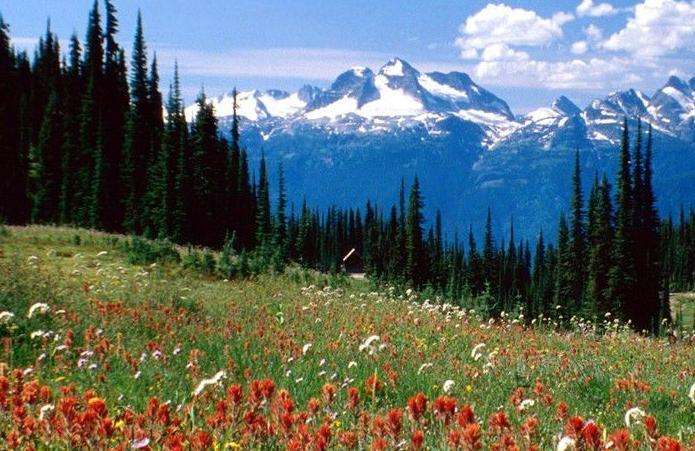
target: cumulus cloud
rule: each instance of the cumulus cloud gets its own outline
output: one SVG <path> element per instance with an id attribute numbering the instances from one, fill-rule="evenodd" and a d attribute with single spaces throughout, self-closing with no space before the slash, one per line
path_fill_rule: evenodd
<path id="1" fill-rule="evenodd" d="M 580 55 L 586 53 L 588 50 L 588 43 L 585 41 L 576 41 L 578 42 L 574 42 L 571 46 L 571 51 L 573 54 Z"/>
<path id="2" fill-rule="evenodd" d="M 471 59 L 476 58 L 480 52 L 492 45 L 519 46 L 541 46 L 549 43 L 563 35 L 562 26 L 574 18 L 571 14 L 560 12 L 548 18 L 541 17 L 535 11 L 511 7 L 504 4 L 489 4 L 476 14 L 469 16 L 459 28 L 460 34 L 455 43 L 460 50 L 462 58 Z"/>
<path id="3" fill-rule="evenodd" d="M 493 44 L 486 47 L 481 53 L 480 58 L 484 61 L 520 61 L 529 60 L 530 56 L 525 52 L 515 50 L 504 44 Z"/>
<path id="4" fill-rule="evenodd" d="M 616 14 L 618 10 L 608 3 L 603 3 L 595 4 L 593 0 L 582 0 L 580 4 L 577 6 L 576 11 L 577 15 L 581 17 L 586 16 L 595 17 L 599 17 L 611 15 Z"/>
<path id="5" fill-rule="evenodd" d="M 625 79 L 635 82 L 641 79 L 635 74 L 625 70 L 630 61 L 622 58 L 591 58 L 586 60 L 580 59 L 574 59 L 567 61 L 539 61 L 535 60 L 517 61 L 482 61 L 475 66 L 473 73 L 481 81 L 492 84 L 502 84 L 508 86 L 525 86 L 544 87 L 554 89 L 575 89 L 602 90 L 609 87 L 624 88 Z"/>
<path id="6" fill-rule="evenodd" d="M 589 24 L 588 26 L 584 28 L 584 32 L 588 39 L 593 42 L 597 42 L 603 40 L 603 32 L 600 28 L 593 24 Z"/>
<path id="7" fill-rule="evenodd" d="M 645 0 L 644 2 L 635 6 L 634 15 L 629 18 L 625 27 L 610 36 L 603 44 L 604 49 L 616 51 L 624 51 L 638 57 L 654 58 L 667 55 L 680 50 L 695 51 L 695 0 L 690 1 L 664 0 Z"/>

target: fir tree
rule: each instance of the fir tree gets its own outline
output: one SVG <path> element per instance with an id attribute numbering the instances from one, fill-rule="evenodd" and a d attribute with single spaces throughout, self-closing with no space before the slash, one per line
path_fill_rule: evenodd
<path id="1" fill-rule="evenodd" d="M 616 313 L 616 306 L 610 297 L 609 284 L 609 275 L 612 265 L 612 258 L 611 251 L 613 247 L 612 206 L 609 184 L 605 176 L 597 188 L 595 211 L 593 218 L 590 239 L 588 279 L 587 290 L 590 303 L 590 312 L 596 315 L 597 319 L 602 320 L 608 313 L 612 315 Z"/>
<path id="2" fill-rule="evenodd" d="M 422 213 L 423 203 L 420 191 L 419 182 L 416 175 L 413 183 L 409 197 L 407 217 L 407 225 L 406 268 L 407 280 L 414 286 L 419 288 L 426 279 L 426 256 L 423 243 L 423 234 L 422 229 L 423 217 Z"/>
<path id="3" fill-rule="evenodd" d="M 31 218 L 32 222 L 43 223 L 57 222 L 59 215 L 58 209 L 60 194 L 61 173 L 60 168 L 61 154 L 55 150 L 60 149 L 62 140 L 61 122 L 59 98 L 58 94 L 54 91 L 49 98 L 42 124 L 37 145 L 33 147 L 30 156 L 30 176 L 32 191 L 32 203 Z"/>
<path id="4" fill-rule="evenodd" d="M 576 150 L 573 178 L 573 193 L 571 206 L 572 210 L 571 231 L 570 243 L 571 267 L 567 275 L 570 288 L 569 297 L 566 299 L 573 304 L 569 306 L 572 314 L 581 312 L 581 302 L 583 297 L 584 285 L 586 278 L 586 230 L 584 221 L 583 198 L 581 183 L 581 176 L 579 152 Z"/>
<path id="5" fill-rule="evenodd" d="M 122 175 L 123 185 L 126 191 L 124 195 L 124 229 L 132 233 L 140 233 L 143 229 L 143 199 L 146 191 L 148 175 L 147 165 L 150 160 L 151 143 L 150 126 L 150 116 L 151 106 L 149 100 L 146 48 L 144 38 L 141 15 L 138 11 L 136 31 L 131 59 L 131 77 L 130 82 L 131 96 L 131 102 L 126 125 L 124 152 L 124 165 Z"/>
<path id="6" fill-rule="evenodd" d="M 620 165 L 617 183 L 617 205 L 614 243 L 613 247 L 612 266 L 609 275 L 609 291 L 611 300 L 627 319 L 634 319 L 636 311 L 634 303 L 634 291 L 635 275 L 633 263 L 633 223 L 632 204 L 633 200 L 630 164 L 629 135 L 627 119 L 624 120 L 623 133 L 620 155 Z"/>

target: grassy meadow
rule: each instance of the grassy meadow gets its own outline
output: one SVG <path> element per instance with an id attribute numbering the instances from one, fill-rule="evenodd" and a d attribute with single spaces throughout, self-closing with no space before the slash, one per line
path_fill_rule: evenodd
<path id="1" fill-rule="evenodd" d="M 0 235 L 0 448 L 37 449 L 337 449 L 695 449 L 695 346 L 692 338 L 646 338 L 612 322 L 607 333 L 597 335 L 589 325 L 576 321 L 571 331 L 559 331 L 544 321 L 527 328 L 518 317 L 484 322 L 476 313 L 387 287 L 377 291 L 367 282 L 288 268 L 283 275 L 264 275 L 245 280 L 222 281 L 209 271 L 215 255 L 200 252 L 197 260 L 178 248 L 181 257 L 163 251 L 154 261 L 137 259 L 126 237 L 66 228 L 8 227 Z"/>

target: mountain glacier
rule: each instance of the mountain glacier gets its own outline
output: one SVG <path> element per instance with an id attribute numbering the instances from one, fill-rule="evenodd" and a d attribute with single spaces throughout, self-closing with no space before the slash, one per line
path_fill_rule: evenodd
<path id="1" fill-rule="evenodd" d="M 287 173 L 289 198 L 297 204 L 304 197 L 314 205 L 356 206 L 369 199 L 389 205 L 396 199 L 401 178 L 419 175 L 430 211 L 442 209 L 449 232 L 481 224 L 488 206 L 495 212 L 500 230 L 511 216 L 522 236 L 534 236 L 541 228 L 553 232 L 559 212 L 567 206 L 573 151 L 579 150 L 587 186 L 597 173 L 615 174 L 623 120 L 626 116 L 633 127 L 637 117 L 653 128 L 655 140 L 655 186 L 661 211 L 665 215 L 681 206 L 695 203 L 695 79 L 686 81 L 674 76 L 651 96 L 630 88 L 593 101 L 584 110 L 562 95 L 550 105 L 516 116 L 505 101 L 477 84 L 463 72 L 421 72 L 397 57 L 376 71 L 359 66 L 340 74 L 328 88 L 305 86 L 293 93 L 277 90 L 240 92 L 237 97 L 243 143 L 255 161 L 263 148 L 273 175 L 280 161 Z M 228 132 L 233 108 L 232 93 L 207 100 L 214 105 L 223 133 Z M 192 121 L 198 106 L 194 104 L 185 109 L 187 118 Z"/>

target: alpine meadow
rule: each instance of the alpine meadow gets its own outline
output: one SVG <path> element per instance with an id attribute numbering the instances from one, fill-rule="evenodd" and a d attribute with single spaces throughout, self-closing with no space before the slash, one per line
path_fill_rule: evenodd
<path id="1" fill-rule="evenodd" d="M 0 450 L 135 449 L 193 450 L 260 449 L 695 451 L 695 61 L 695 0 L 590 0 L 479 2 L 263 0 L 184 2 L 125 0 L 0 0 Z M 68 32 L 87 16 L 84 38 Z M 126 25 L 133 28 L 132 40 L 121 36 Z M 29 36 L 45 24 L 39 39 Z"/>

